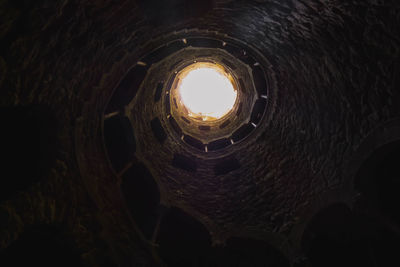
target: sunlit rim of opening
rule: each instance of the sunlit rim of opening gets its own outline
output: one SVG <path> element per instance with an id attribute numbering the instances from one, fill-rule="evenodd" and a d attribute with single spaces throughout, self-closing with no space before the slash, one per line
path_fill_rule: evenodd
<path id="1" fill-rule="evenodd" d="M 188 116 L 194 118 L 199 118 L 205 121 L 217 120 L 229 113 L 234 107 L 237 97 L 237 88 L 235 80 L 230 73 L 225 70 L 225 68 L 218 64 L 206 62 L 199 62 L 190 65 L 182 70 L 178 75 L 179 82 L 177 86 L 181 104 L 185 106 L 188 111 Z"/>

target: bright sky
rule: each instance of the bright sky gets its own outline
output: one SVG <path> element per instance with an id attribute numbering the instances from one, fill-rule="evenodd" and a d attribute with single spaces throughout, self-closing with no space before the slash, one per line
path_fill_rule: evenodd
<path id="1" fill-rule="evenodd" d="M 233 107 L 236 100 L 237 94 L 230 79 L 215 69 L 208 67 L 202 67 L 190 71 L 182 80 L 179 89 L 180 96 L 183 103 L 194 115 L 207 116 L 207 117 L 220 118 L 230 111 Z"/>

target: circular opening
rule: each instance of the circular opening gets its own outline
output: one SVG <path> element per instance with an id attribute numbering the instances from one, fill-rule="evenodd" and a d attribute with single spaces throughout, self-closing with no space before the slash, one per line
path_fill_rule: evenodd
<path id="1" fill-rule="evenodd" d="M 187 109 L 187 116 L 205 121 L 210 121 L 219 119 L 228 114 L 234 107 L 237 97 L 237 85 L 232 75 L 222 66 L 215 63 L 203 62 L 199 62 L 190 65 L 183 69 L 177 76 L 178 81 L 177 88 L 181 104 Z"/>

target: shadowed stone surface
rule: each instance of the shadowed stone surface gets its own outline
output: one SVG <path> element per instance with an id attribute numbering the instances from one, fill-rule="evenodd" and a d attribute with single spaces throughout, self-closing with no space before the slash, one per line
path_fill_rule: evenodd
<path id="1" fill-rule="evenodd" d="M 397 1 L 286 0 L 222 1 L 118 1 L 0 1 L 0 106 L 5 107 L 46 106 L 58 129 L 39 133 L 39 139 L 55 134 L 56 146 L 41 144 L 37 148 L 34 128 L 47 120 L 47 113 L 39 123 L 28 122 L 21 129 L 31 137 L 26 141 L 32 149 L 28 158 L 12 157 L 11 163 L 16 169 L 14 178 L 22 180 L 25 159 L 36 167 L 31 158 L 41 155 L 41 148 L 50 147 L 44 158 L 45 171 L 34 172 L 39 175 L 16 189 L 12 183 L 2 182 L 0 209 L 0 249 L 8 247 L 30 225 L 38 223 L 49 224 L 59 221 L 67 224 L 83 260 L 88 266 L 101 266 L 103 261 L 118 266 L 151 266 L 162 264 L 153 244 L 136 229 L 121 190 L 122 176 L 132 163 L 129 159 L 118 167 L 117 175 L 110 165 L 102 134 L 103 114 L 120 81 L 141 58 L 168 41 L 184 38 L 186 30 L 203 34 L 225 34 L 257 49 L 272 65 L 267 71 L 275 78 L 277 87 L 274 111 L 263 131 L 233 154 L 240 164 L 239 169 L 217 176 L 213 170 L 223 154 L 210 158 L 183 149 L 178 142 L 170 144 L 169 154 L 153 135 L 150 122 L 154 117 L 136 118 L 122 107 L 120 111 L 140 128 L 134 127 L 134 136 L 147 135 L 154 138 L 154 142 L 137 141 L 136 155 L 152 172 L 159 186 L 161 202 L 178 207 L 205 226 L 213 243 L 223 243 L 235 234 L 266 240 L 287 256 L 293 264 L 301 253 L 301 238 L 305 224 L 324 206 L 337 200 L 351 202 L 356 193 L 345 189 L 346 168 L 356 155 L 355 151 L 373 130 L 383 123 L 400 115 L 400 33 L 400 8 Z M 195 172 L 173 167 L 161 172 L 159 166 L 166 162 L 172 166 L 175 152 L 196 162 Z M 127 96 L 137 98 L 116 105 L 134 104 L 138 101 L 149 101 L 146 106 L 154 105 L 156 88 L 141 88 Z M 161 61 L 171 51 L 167 49 L 160 54 L 149 56 L 146 68 Z M 245 62 L 250 60 L 243 53 L 233 55 Z M 138 98 L 146 89 L 150 91 L 149 98 Z M 3 171 L 8 165 L 7 161 L 1 161 Z M 21 193 L 9 195 L 9 191 Z"/>

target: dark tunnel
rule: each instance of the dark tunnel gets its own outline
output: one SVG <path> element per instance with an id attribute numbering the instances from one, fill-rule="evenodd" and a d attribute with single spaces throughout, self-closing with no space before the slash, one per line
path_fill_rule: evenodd
<path id="1" fill-rule="evenodd" d="M 92 266 L 245 267 L 249 266 L 302 267 L 358 266 L 375 267 L 399 266 L 400 237 L 400 4 L 394 0 L 123 0 L 3 1 L 0 7 L 0 266 Z M 194 89 L 195 96 L 189 102 L 183 88 Z M 221 111 L 227 99 L 231 100 L 228 108 Z M 194 73 L 201 76 L 193 82 Z M 204 76 L 213 70 L 214 76 Z"/>

